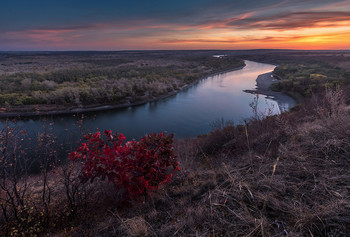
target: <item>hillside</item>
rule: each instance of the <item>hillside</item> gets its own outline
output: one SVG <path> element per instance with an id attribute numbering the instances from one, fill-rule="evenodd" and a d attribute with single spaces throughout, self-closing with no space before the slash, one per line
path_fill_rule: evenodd
<path id="1" fill-rule="evenodd" d="M 306 235 L 323 236 L 344 236 L 349 234 L 350 220 L 349 185 L 350 177 L 348 160 L 350 145 L 349 108 L 345 103 L 347 91 L 329 91 L 324 98 L 314 98 L 294 112 L 252 121 L 246 125 L 236 126 L 219 126 L 209 134 L 196 139 L 176 141 L 175 150 L 181 169 L 169 184 L 152 193 L 143 201 L 138 199 L 127 206 L 120 206 L 120 196 L 111 184 L 97 180 L 91 184 L 81 184 L 74 171 L 78 172 L 79 165 L 56 167 L 48 175 L 46 186 L 42 184 L 44 175 L 26 178 L 27 190 L 21 199 L 25 204 L 16 203 L 19 212 L 30 214 L 20 221 L 2 222 L 1 234 L 38 233 L 55 233 L 59 236 L 108 236 L 113 235 L 126 236 L 140 236 L 144 235 L 169 236 L 199 235 L 240 236 L 244 235 L 255 236 L 287 235 L 298 236 Z M 23 192 L 23 179 L 17 183 L 18 191 Z M 7 214 L 10 219 L 11 210 L 10 205 Z M 51 200 L 46 199 L 50 189 Z M 7 196 L 2 189 L 2 198 Z M 46 188 L 46 194 L 42 191 Z"/>
<path id="2" fill-rule="evenodd" d="M 334 89 L 328 87 L 304 97 L 304 102 L 288 113 L 262 118 L 258 114 L 242 125 L 234 125 L 229 122 L 217 122 L 213 132 L 193 139 L 175 140 L 172 148 L 181 169 L 173 175 L 170 182 L 165 182 L 156 190 L 129 200 L 123 198 L 123 189 L 115 188 L 114 184 L 98 178 L 91 182 L 81 183 L 81 169 L 84 162 L 79 161 L 62 164 L 55 162 L 56 154 L 54 149 L 55 138 L 48 133 L 40 134 L 38 138 L 40 142 L 34 154 L 37 158 L 39 172 L 35 174 L 28 173 L 29 160 L 25 159 L 27 150 L 22 150 L 21 143 L 25 137 L 24 133 L 8 128 L 4 129 L 1 134 L 1 145 L 2 149 L 0 183 L 0 235 L 25 236 L 45 235 L 58 236 L 247 236 L 350 236 L 350 208 L 349 193 L 350 173 L 349 168 L 350 146 L 350 88 L 345 83 Z"/>

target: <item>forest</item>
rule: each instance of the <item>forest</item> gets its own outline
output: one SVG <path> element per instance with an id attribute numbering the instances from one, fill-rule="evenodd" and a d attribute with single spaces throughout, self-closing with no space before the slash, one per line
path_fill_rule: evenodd
<path id="1" fill-rule="evenodd" d="M 350 146 L 350 96 L 348 57 L 314 52 L 289 52 L 242 54 L 247 52 L 232 52 L 231 56 L 263 62 L 267 59 L 278 66 L 274 72 L 281 81 L 275 86 L 277 90 L 298 92 L 304 101 L 290 111 L 271 116 L 255 116 L 238 125 L 225 121 L 217 122 L 210 133 L 193 138 L 181 139 L 163 133 L 146 135 L 139 140 L 127 140 L 123 134 L 110 130 L 81 134 L 80 146 L 74 146 L 62 161 L 57 148 L 57 139 L 49 128 L 30 140 L 26 131 L 16 127 L 10 127 L 8 119 L 0 133 L 0 235 L 7 236 L 218 236 L 350 236 L 349 168 Z M 208 64 L 202 63 L 203 67 L 216 64 L 216 59 L 206 58 Z M 141 75 L 142 67 L 128 75 Z M 88 75 L 81 71 L 76 77 L 78 82 L 81 75 Z M 35 146 L 26 147 L 28 140 Z M 118 73 L 112 69 L 107 73 Z M 194 55 L 190 61 L 200 56 Z M 48 79 L 44 75 L 41 82 Z M 37 169 L 32 173 L 34 164 Z M 25 67 L 32 64 L 20 64 Z M 18 74 L 7 72 L 11 76 Z"/>
<path id="2" fill-rule="evenodd" d="M 233 57 L 227 57 L 215 58 L 210 55 L 184 56 L 173 55 L 166 57 L 162 54 L 153 58 L 138 54 L 134 55 L 112 54 L 111 58 L 106 58 L 100 55 L 90 57 L 73 55 L 71 59 L 66 55 L 59 61 L 53 61 L 46 66 L 52 69 L 45 71 L 37 71 L 35 65 L 49 61 L 51 56 L 34 57 L 23 56 L 2 60 L 2 65 L 15 68 L 18 64 L 27 66 L 25 70 L 0 73 L 0 105 L 10 111 L 20 107 L 24 108 L 29 105 L 62 105 L 68 107 L 81 107 L 94 105 L 117 104 L 128 104 L 140 101 L 146 101 L 178 90 L 197 81 L 201 78 L 216 73 L 244 66 L 244 61 Z M 69 63 L 76 66 L 63 65 L 67 57 L 73 62 Z M 14 60 L 11 65 L 7 65 L 9 61 Z"/>

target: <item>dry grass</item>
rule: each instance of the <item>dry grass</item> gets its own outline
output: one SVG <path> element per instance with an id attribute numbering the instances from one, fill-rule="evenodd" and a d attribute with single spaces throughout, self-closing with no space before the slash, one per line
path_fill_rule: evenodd
<path id="1" fill-rule="evenodd" d="M 346 105 L 347 98 L 342 91 L 329 91 L 324 98 L 313 98 L 296 112 L 251 121 L 243 126 L 227 126 L 218 128 L 206 136 L 195 139 L 176 142 L 175 149 L 181 163 L 181 172 L 176 175 L 170 184 L 155 192 L 144 201 L 138 201 L 128 206 L 122 205 L 118 202 L 118 193 L 107 184 L 99 183 L 91 187 L 92 195 L 88 197 L 86 211 L 82 210 L 78 216 L 70 223 L 71 227 L 64 230 L 57 227 L 49 230 L 59 236 L 245 236 L 350 236 L 350 171 L 349 167 L 350 151 L 350 115 Z"/>

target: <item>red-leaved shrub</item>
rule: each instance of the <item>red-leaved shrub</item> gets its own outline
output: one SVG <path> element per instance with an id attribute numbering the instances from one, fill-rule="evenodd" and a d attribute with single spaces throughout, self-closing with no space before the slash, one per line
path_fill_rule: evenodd
<path id="1" fill-rule="evenodd" d="M 77 150 L 72 152 L 69 157 L 70 160 L 79 160 L 83 162 L 83 166 L 81 176 L 83 182 L 92 181 L 97 177 L 104 179 L 107 178 L 109 182 L 113 182 L 117 188 L 123 188 L 125 198 L 135 198 L 141 195 L 147 195 L 149 191 L 157 189 L 160 185 L 169 181 L 175 171 L 179 170 L 175 155 L 173 153 L 173 135 L 166 135 L 163 133 L 146 135 L 139 141 L 130 141 L 123 144 L 126 139 L 123 134 L 119 134 L 112 135 L 112 130 L 107 130 L 103 133 L 105 139 L 101 138 L 100 132 L 93 134 L 89 134 L 84 137 L 87 143 L 82 143 Z"/>

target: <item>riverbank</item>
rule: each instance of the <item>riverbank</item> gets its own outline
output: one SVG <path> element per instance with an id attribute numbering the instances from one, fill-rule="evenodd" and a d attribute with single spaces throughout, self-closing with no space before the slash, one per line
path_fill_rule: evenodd
<path id="1" fill-rule="evenodd" d="M 256 82 L 256 86 L 257 86 L 255 90 L 244 90 L 245 92 L 255 94 L 261 94 L 271 98 L 276 101 L 280 104 L 283 104 L 296 105 L 299 101 L 286 94 L 282 92 L 271 91 L 270 87 L 271 85 L 280 81 L 281 80 L 277 79 L 273 72 L 267 72 L 269 73 L 262 74 L 257 77 Z"/>
<path id="2" fill-rule="evenodd" d="M 50 115 L 62 115 L 82 113 L 102 111 L 107 110 L 120 109 L 129 107 L 142 105 L 151 102 L 164 99 L 175 95 L 195 85 L 202 80 L 217 75 L 229 72 L 243 69 L 247 65 L 244 65 L 239 67 L 227 70 L 222 71 L 205 76 L 200 77 L 200 78 L 193 82 L 185 85 L 178 89 L 156 97 L 138 100 L 134 102 L 130 102 L 130 99 L 128 102 L 120 104 L 103 104 L 105 105 L 97 104 L 80 107 L 69 107 L 62 105 L 31 105 L 19 107 L 14 109 L 14 111 L 9 111 L 5 108 L 0 108 L 0 118 L 19 117 L 47 116 Z"/>
<path id="3" fill-rule="evenodd" d="M 249 124 L 235 126 L 231 125 L 214 130 L 209 134 L 194 139 L 176 140 L 173 148 L 181 169 L 172 177 L 170 182 L 140 198 L 126 203 L 122 198 L 123 189 L 98 178 L 91 182 L 80 183 L 81 162 L 72 162 L 68 165 L 53 166 L 52 171 L 48 171 L 45 165 L 39 175 L 28 176 L 24 169 L 19 170 L 25 178 L 19 180 L 11 178 L 13 162 L 18 165 L 21 159 L 12 159 L 14 146 L 22 159 L 24 150 L 19 140 L 9 139 L 10 143 L 4 143 L 4 157 L 11 162 L 4 162 L 7 172 L 1 177 L 6 186 L 1 185 L 4 200 L 10 200 L 0 213 L 0 236 L 16 235 L 63 236 L 179 236 L 207 236 L 213 234 L 220 236 L 282 236 L 286 235 L 299 236 L 349 236 L 350 232 L 349 190 L 350 174 L 348 167 L 348 160 L 350 148 L 350 113 L 344 109 L 343 97 L 335 92 L 331 93 L 302 105 L 303 109 L 274 117 L 249 121 Z M 51 154 L 50 143 L 42 142 L 42 150 L 37 146 L 37 159 L 48 158 Z M 17 135 L 3 130 L 3 138 Z M 56 142 L 55 136 L 41 136 L 40 139 L 51 139 Z M 19 190 L 20 195 L 16 195 L 17 187 L 28 187 Z"/>

